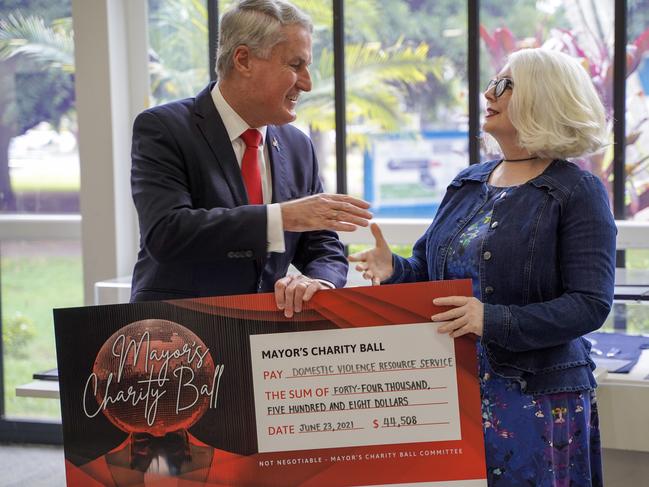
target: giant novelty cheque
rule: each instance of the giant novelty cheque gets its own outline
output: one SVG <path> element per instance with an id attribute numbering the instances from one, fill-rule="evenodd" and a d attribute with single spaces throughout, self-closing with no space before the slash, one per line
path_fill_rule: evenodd
<path id="1" fill-rule="evenodd" d="M 471 294 L 470 280 L 459 280 L 331 290 L 317 293 L 302 313 L 289 320 L 276 308 L 272 294 L 219 297 L 54 310 L 68 486 L 313 486 L 414 484 L 440 486 L 486 486 L 475 337 L 452 338 L 439 332 L 429 317 L 440 309 L 432 306 L 433 297 Z"/>

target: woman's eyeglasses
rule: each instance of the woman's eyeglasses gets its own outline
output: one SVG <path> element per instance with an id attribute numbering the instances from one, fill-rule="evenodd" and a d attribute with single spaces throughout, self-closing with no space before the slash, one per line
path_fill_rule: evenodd
<path id="1" fill-rule="evenodd" d="M 486 88 L 485 93 L 490 91 L 491 89 L 495 87 L 494 91 L 494 95 L 497 99 L 504 93 L 506 89 L 513 87 L 513 81 L 509 78 L 502 78 L 498 79 L 490 79 Z"/>

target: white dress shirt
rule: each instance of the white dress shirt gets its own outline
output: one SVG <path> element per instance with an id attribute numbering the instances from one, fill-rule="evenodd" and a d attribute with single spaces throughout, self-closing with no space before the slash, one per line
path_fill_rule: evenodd
<path id="1" fill-rule="evenodd" d="M 265 142 L 267 127 L 256 127 L 262 135 L 262 143 L 258 150 L 258 158 L 262 188 L 263 201 L 267 209 L 267 252 L 285 253 L 285 245 L 281 209 L 278 203 L 272 203 L 272 176 L 268 151 Z M 240 136 L 247 130 L 251 128 L 235 111 L 227 102 L 221 93 L 216 83 L 211 92 L 212 98 L 216 108 L 223 122 L 231 142 L 240 169 L 246 146 Z"/>

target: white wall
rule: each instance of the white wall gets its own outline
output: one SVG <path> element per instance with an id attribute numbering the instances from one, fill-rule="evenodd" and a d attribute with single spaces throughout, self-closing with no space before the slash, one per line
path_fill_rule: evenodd
<path id="1" fill-rule="evenodd" d="M 148 103 L 148 73 L 146 0 L 72 0 L 75 37 L 76 101 L 79 126 L 79 148 L 81 183 L 80 198 L 81 209 L 84 288 L 85 304 L 93 304 L 93 282 L 131 273 L 137 252 L 137 231 L 136 218 L 130 194 L 130 147 L 132 120 Z"/>

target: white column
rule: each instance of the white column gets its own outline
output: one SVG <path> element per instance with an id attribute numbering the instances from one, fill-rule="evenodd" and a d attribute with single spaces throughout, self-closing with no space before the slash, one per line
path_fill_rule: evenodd
<path id="1" fill-rule="evenodd" d="M 85 304 L 92 304 L 94 282 L 131 274 L 137 251 L 137 222 L 130 191 L 130 151 L 132 122 L 135 116 L 148 105 L 149 82 L 148 77 L 147 7 L 146 0 L 72 0 L 74 22 L 76 99 L 79 128 L 79 151 L 81 170 L 80 200 L 82 219 L 82 242 Z"/>

